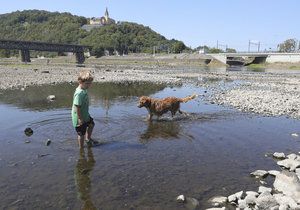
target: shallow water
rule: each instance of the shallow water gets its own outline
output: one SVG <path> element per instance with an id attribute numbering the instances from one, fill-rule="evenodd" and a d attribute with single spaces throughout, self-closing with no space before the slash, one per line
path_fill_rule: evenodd
<path id="1" fill-rule="evenodd" d="M 264 154 L 276 152 L 298 152 L 300 147 L 299 139 L 291 137 L 291 133 L 299 133 L 300 121 L 284 118 L 264 117 L 242 113 L 232 109 L 207 103 L 200 97 L 182 105 L 182 110 L 187 111 L 189 115 L 176 115 L 173 120 L 168 114 L 150 123 L 146 121 L 147 111 L 136 107 L 139 95 L 149 95 L 160 98 L 170 96 L 184 97 L 193 93 L 204 94 L 204 89 L 188 85 L 173 87 L 150 84 L 137 84 L 119 85 L 107 83 L 105 84 L 94 84 L 89 91 L 91 102 L 91 112 L 96 124 L 93 137 L 101 142 L 100 146 L 80 152 L 76 142 L 76 134 L 71 124 L 70 108 L 75 85 L 63 84 L 28 88 L 24 90 L 11 90 L 0 93 L 0 111 L 2 116 L 0 138 L 2 143 L 0 149 L 0 189 L 1 209 L 155 209 L 187 209 L 191 207 L 176 203 L 175 198 L 181 194 L 198 199 L 200 203 L 199 210 L 210 206 L 206 201 L 217 194 L 226 196 L 241 190 L 257 190 L 260 182 L 249 176 L 250 172 L 259 169 L 279 169 L 273 159 Z M 31 127 L 35 133 L 30 137 L 26 137 L 23 131 L 27 127 Z M 56 101 L 47 102 L 46 97 L 51 94 L 56 95 Z M 51 145 L 45 146 L 47 139 L 51 139 Z"/>

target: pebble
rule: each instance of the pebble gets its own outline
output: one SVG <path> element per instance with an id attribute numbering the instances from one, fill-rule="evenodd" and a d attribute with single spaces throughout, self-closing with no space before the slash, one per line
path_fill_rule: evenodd
<path id="1" fill-rule="evenodd" d="M 49 146 L 51 143 L 51 141 L 52 140 L 48 139 L 45 144 L 47 146 Z"/>
<path id="2" fill-rule="evenodd" d="M 177 202 L 185 202 L 185 196 L 184 195 L 180 195 L 176 198 Z"/>
<path id="3" fill-rule="evenodd" d="M 24 132 L 26 136 L 30 136 L 33 135 L 33 130 L 29 127 L 27 127 L 24 131 Z"/>

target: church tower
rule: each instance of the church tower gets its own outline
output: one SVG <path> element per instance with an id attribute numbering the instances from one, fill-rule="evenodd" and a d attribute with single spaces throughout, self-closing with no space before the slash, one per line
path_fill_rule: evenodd
<path id="1" fill-rule="evenodd" d="M 109 19 L 109 15 L 107 7 L 106 6 L 106 10 L 104 16 L 107 23 Z"/>

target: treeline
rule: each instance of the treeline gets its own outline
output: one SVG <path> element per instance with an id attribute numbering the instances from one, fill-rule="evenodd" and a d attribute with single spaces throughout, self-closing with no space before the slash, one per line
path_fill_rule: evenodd
<path id="1" fill-rule="evenodd" d="M 103 27 L 94 29 L 84 38 L 81 40 L 81 44 L 93 46 L 92 53 L 99 56 L 103 55 L 105 50 L 112 54 L 116 52 L 120 54 L 137 53 L 149 53 L 155 51 L 158 53 L 163 52 L 179 53 L 187 49 L 183 42 L 172 39 L 173 40 L 168 40 L 163 36 L 159 34 L 152 30 L 148 27 L 134 23 L 125 22 L 121 22 L 114 25 L 110 25 Z"/>
<path id="2" fill-rule="evenodd" d="M 123 22 L 119 22 L 118 24 L 105 26 L 91 30 L 90 33 L 80 28 L 87 23 L 87 18 L 73 15 L 69 13 L 62 13 L 37 10 L 24 10 L 0 15 L 0 39 L 22 40 L 31 41 L 38 41 L 54 43 L 81 44 L 92 46 L 92 55 L 101 56 L 106 52 L 111 54 L 116 53 L 123 54 L 140 52 L 138 53 L 147 53 L 155 51 L 158 52 L 164 52 L 179 53 L 187 49 L 183 42 L 175 40 L 169 40 L 147 27 L 135 23 Z M 1 50 L 0 54 L 7 56 L 18 53 L 15 51 Z"/>

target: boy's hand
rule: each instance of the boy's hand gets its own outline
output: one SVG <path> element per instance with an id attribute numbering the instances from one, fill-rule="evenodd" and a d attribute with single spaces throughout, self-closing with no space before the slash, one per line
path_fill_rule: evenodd
<path id="1" fill-rule="evenodd" d="M 78 119 L 78 124 L 81 125 L 83 124 L 83 120 L 82 119 Z"/>

